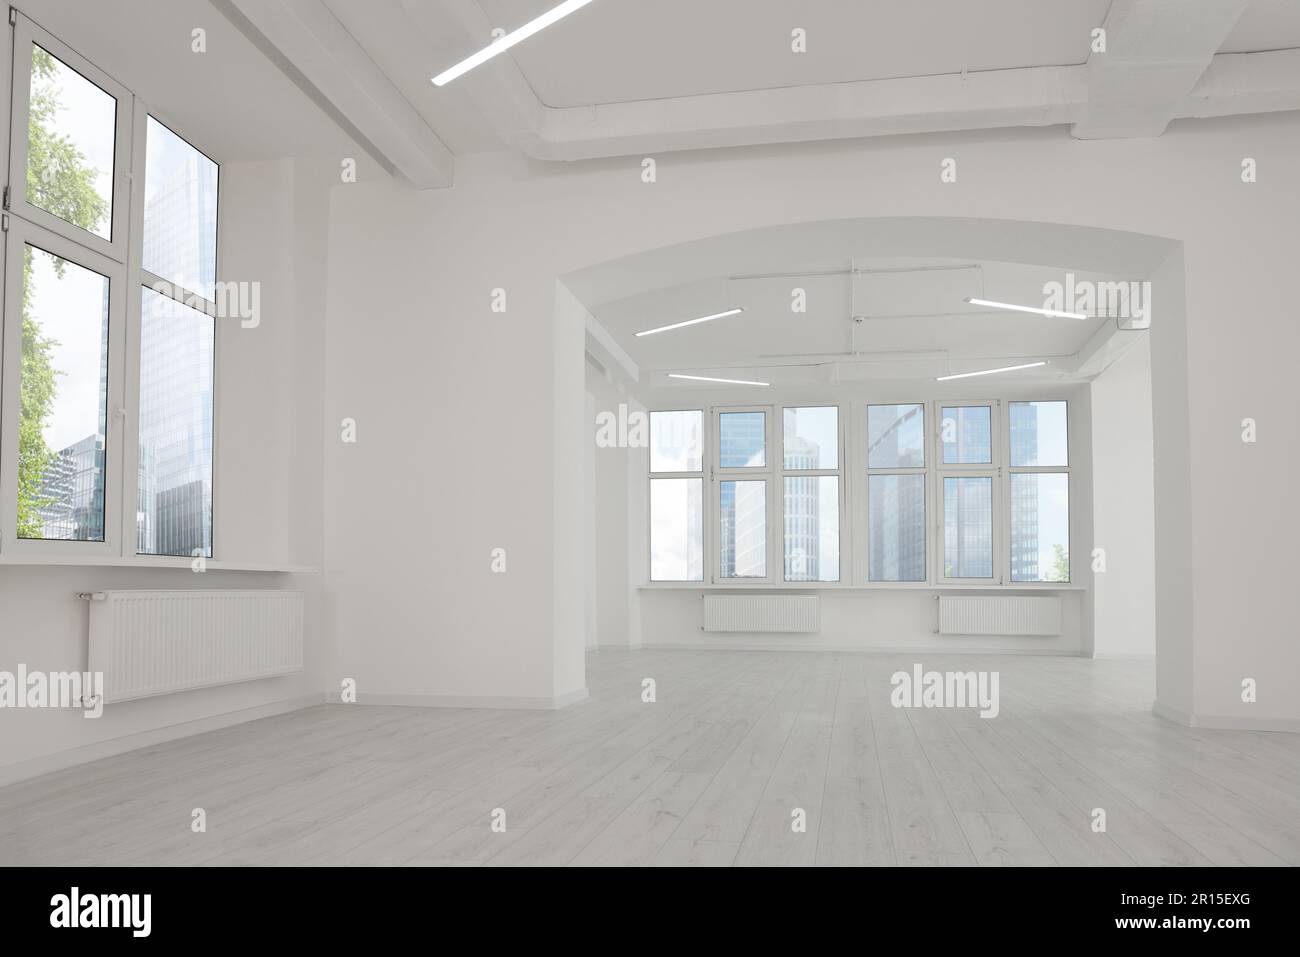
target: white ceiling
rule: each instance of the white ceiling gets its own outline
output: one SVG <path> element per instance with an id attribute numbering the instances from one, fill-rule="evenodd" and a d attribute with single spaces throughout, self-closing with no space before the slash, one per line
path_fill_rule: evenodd
<path id="1" fill-rule="evenodd" d="M 1038 66 L 1081 64 L 1088 59 L 1090 31 L 1104 16 L 1111 0 L 869 0 L 707 0 L 599 0 L 512 50 L 512 55 L 540 100 L 549 107 L 573 107 L 737 91 Z M 554 5 L 553 0 L 479 0 L 490 21 L 511 30 Z M 797 27 L 806 31 L 808 53 L 791 52 L 791 31 Z"/>
<path id="2" fill-rule="evenodd" d="M 220 162 L 237 162 L 296 156 L 336 156 L 353 154 L 357 149 L 334 121 L 206 0 L 122 0 L 70 3 L 65 0 L 23 0 L 17 5 L 28 16 L 140 97 L 149 107 Z M 191 30 L 203 27 L 207 36 L 207 53 L 191 51 Z"/>
<path id="3" fill-rule="evenodd" d="M 846 260 L 822 264 L 804 273 L 718 277 L 670 286 L 594 307 L 594 316 L 652 385 L 660 373 L 739 374 L 788 379 L 795 368 L 865 361 L 895 365 L 901 378 L 925 371 L 966 370 L 986 359 L 991 366 L 1048 359 L 1067 366 L 1108 321 L 1057 319 L 969 305 L 965 295 L 1027 305 L 1042 304 L 1044 283 L 1065 280 L 1062 270 L 1024 264 L 949 260 Z M 738 307 L 746 310 L 738 315 L 639 338 L 635 332 Z M 806 291 L 806 313 L 792 311 L 794 289 Z M 1075 273 L 1076 280 L 1116 278 L 1092 273 Z"/>
<path id="4" fill-rule="evenodd" d="M 440 89 L 428 79 L 491 41 L 493 29 L 513 30 L 556 4 L 553 0 L 211 0 L 237 11 L 248 35 L 281 51 L 306 89 L 328 102 L 386 162 L 422 189 L 452 184 L 455 155 L 513 147 L 538 160 L 570 160 L 825 139 L 1028 126 L 1064 126 L 1077 138 L 1159 136 L 1173 119 L 1300 109 L 1300 3 L 1295 0 L 809 0 L 596 0 Z M 791 30 L 806 30 L 807 53 L 791 52 Z M 1091 50 L 1092 30 L 1106 29 L 1107 52 Z"/>

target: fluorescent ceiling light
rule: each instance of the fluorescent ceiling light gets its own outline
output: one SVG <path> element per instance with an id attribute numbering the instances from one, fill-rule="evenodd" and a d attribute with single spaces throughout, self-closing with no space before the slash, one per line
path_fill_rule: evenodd
<path id="1" fill-rule="evenodd" d="M 1084 320 L 1094 318 L 1085 314 L 1025 306 L 971 297 L 966 297 L 964 301 L 974 305 L 979 305 L 1058 318 L 1070 318 Z"/>
<path id="2" fill-rule="evenodd" d="M 935 381 L 944 381 L 1026 369 L 1048 365 L 1046 360 L 1018 365 L 963 373 L 937 377 Z"/>
<path id="3" fill-rule="evenodd" d="M 765 386 L 769 386 L 771 383 L 746 380 L 740 380 L 681 374 L 674 374 L 670 373 L 667 377 L 678 379 L 742 385 Z"/>
<path id="4" fill-rule="evenodd" d="M 636 337 L 641 337 L 705 322 L 738 314 L 745 310 L 741 307 L 709 315 L 646 330 L 635 333 Z"/>
<path id="5" fill-rule="evenodd" d="M 515 30 L 496 40 L 481 50 L 432 78 L 432 82 L 437 86 L 441 87 L 566 16 L 593 1 L 591 0 L 566 0 L 557 6 Z"/>

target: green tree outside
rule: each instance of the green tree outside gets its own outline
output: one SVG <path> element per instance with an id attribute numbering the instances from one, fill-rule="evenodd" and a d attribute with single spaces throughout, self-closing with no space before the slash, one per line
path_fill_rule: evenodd
<path id="1" fill-rule="evenodd" d="M 1048 580 L 1055 582 L 1068 582 L 1070 578 L 1070 569 L 1069 556 L 1064 546 L 1056 542 L 1053 546 L 1054 558 L 1052 573 Z"/>
<path id="2" fill-rule="evenodd" d="M 61 109 L 56 82 L 60 67 L 47 51 L 33 46 L 28 138 L 27 202 L 81 228 L 92 231 L 109 217 L 109 205 L 94 187 L 98 172 L 70 139 L 57 133 L 57 116 Z M 31 309 L 32 289 L 32 252 L 26 248 L 23 267 L 17 532 L 21 538 L 43 538 L 42 508 L 53 502 L 43 492 L 44 477 L 55 454 L 44 441 L 44 430 L 53 411 L 59 373 L 53 366 L 53 350 L 59 343 L 45 336 Z M 54 270 L 61 279 L 66 263 L 56 257 Z"/>

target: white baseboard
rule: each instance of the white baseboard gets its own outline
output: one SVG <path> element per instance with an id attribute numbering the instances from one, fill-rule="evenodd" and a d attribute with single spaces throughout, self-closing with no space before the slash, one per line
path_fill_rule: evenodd
<path id="1" fill-rule="evenodd" d="M 322 692 L 258 706 L 209 716 L 160 728 L 135 733 L 14 763 L 0 768 L 0 786 L 10 784 L 143 748 L 194 735 L 314 706 L 325 703 L 326 697 Z"/>
<path id="2" fill-rule="evenodd" d="M 410 694 L 358 694 L 355 704 L 374 706 L 466 709 L 521 710 L 558 710 L 586 699 L 589 691 L 584 687 L 564 695 L 547 697 L 499 696 L 414 695 Z M 330 704 L 343 704 L 340 692 L 331 692 L 328 697 Z"/>
<path id="3" fill-rule="evenodd" d="M 1166 706 L 1155 700 L 1152 705 L 1152 714 L 1186 727 L 1213 730 L 1260 731 L 1270 732 L 1300 733 L 1300 719 L 1262 718 L 1253 718 L 1238 716 L 1205 715 L 1184 711 Z"/>
<path id="4" fill-rule="evenodd" d="M 643 643 L 642 650 L 762 651 L 785 652 L 789 651 L 808 652 L 951 655 L 1018 655 L 1079 657 L 1082 653 L 1077 649 L 1009 648 L 1005 649 L 942 647 L 923 645 L 876 647 L 867 647 L 855 645 L 834 645 L 801 643 L 797 642 L 763 643 L 741 640 L 729 641 L 676 643 L 667 642 Z"/>

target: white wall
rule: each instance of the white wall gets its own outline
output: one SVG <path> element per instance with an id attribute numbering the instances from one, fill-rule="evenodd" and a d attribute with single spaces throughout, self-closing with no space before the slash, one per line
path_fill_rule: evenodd
<path id="1" fill-rule="evenodd" d="M 799 220 L 905 216 L 973 217 L 1110 228 L 1181 241 L 1186 260 L 1186 322 L 1169 294 L 1155 306 L 1169 325 L 1152 336 L 1157 528 L 1186 529 L 1196 607 L 1191 629 L 1176 625 L 1186 606 L 1170 568 L 1157 564 L 1157 625 L 1169 641 L 1195 648 L 1194 712 L 1261 724 L 1300 717 L 1300 648 L 1291 637 L 1300 607 L 1287 577 L 1298 518 L 1277 505 L 1289 500 L 1296 463 L 1296 434 L 1279 411 L 1293 407 L 1289 370 L 1298 346 L 1288 281 L 1300 198 L 1284 168 L 1300 148 L 1300 116 L 1279 115 L 1174 124 L 1160 139 L 1075 141 L 1062 129 L 1002 131 L 661 156 L 655 185 L 640 181 L 640 158 L 548 166 L 503 154 L 461 158 L 455 188 L 419 194 L 395 184 L 364 184 L 336 191 L 330 227 L 329 392 L 332 418 L 354 412 L 369 432 L 357 447 L 327 451 L 327 550 L 337 602 L 341 661 L 379 689 L 535 697 L 551 693 L 554 634 L 552 561 L 556 432 L 571 426 L 554 418 L 553 369 L 555 280 L 588 265 L 674 243 Z M 510 575 L 489 577 L 486 554 L 501 541 L 513 543 Z M 1242 184 L 1239 173 L 1244 141 L 1263 170 L 1259 183 Z M 1239 701 L 1239 677 L 1264 675 L 1257 705 Z M 1247 414 L 1261 421 L 1260 443 L 1243 447 L 1238 423 Z M 493 287 L 509 289 L 511 311 L 502 317 L 488 310 Z M 939 164 L 950 155 L 958 160 L 959 183 L 941 184 Z M 421 383 L 417 397 L 394 383 Z"/>
<path id="2" fill-rule="evenodd" d="M 1098 657 L 1155 655 L 1155 541 L 1150 351 L 1146 334 L 1130 333 L 1140 338 L 1126 353 L 1091 384 L 1094 509 L 1094 538 L 1096 546 L 1105 550 L 1106 572 L 1094 575 L 1094 655 Z"/>
<path id="3" fill-rule="evenodd" d="M 219 320 L 215 363 L 214 558 L 220 561 L 314 565 L 320 561 L 320 415 L 325 263 L 324 222 L 327 207 L 324 180 L 314 165 L 287 161 L 222 166 L 222 278 L 262 283 L 261 320 L 258 328 L 242 328 L 237 320 Z M 111 589 L 186 588 L 284 588 L 306 592 L 306 666 L 302 674 L 108 705 L 99 719 L 84 719 L 80 711 L 6 709 L 0 713 L 0 782 L 133 747 L 322 700 L 319 576 L 210 570 L 36 566 L 0 566 L 0 670 L 83 671 L 87 663 L 88 607 L 75 593 Z"/>

